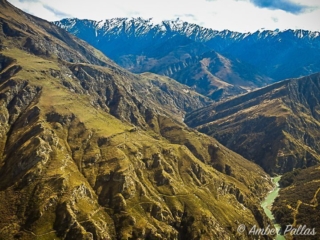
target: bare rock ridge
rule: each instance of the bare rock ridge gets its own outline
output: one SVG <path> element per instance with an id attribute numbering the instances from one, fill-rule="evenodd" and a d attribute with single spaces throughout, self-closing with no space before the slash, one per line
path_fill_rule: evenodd
<path id="1" fill-rule="evenodd" d="M 9 239 L 186 239 L 250 239 L 247 233 L 237 234 L 237 224 L 242 223 L 249 227 L 255 225 L 262 227 L 270 224 L 259 205 L 260 201 L 271 187 L 270 178 L 260 167 L 228 149 L 212 138 L 187 127 L 181 120 L 187 112 L 207 105 L 211 101 L 169 78 L 150 74 L 134 75 L 118 66 L 97 50 L 52 24 L 27 14 L 14 7 L 5 0 L 1 0 L 0 7 L 0 187 L 0 239 Z"/>
<path id="2" fill-rule="evenodd" d="M 320 73 L 301 78 L 286 80 L 224 102 L 211 105 L 195 111 L 186 116 L 186 123 L 190 126 L 195 127 L 200 131 L 217 138 L 221 143 L 245 157 L 257 163 L 265 169 L 268 173 L 275 174 L 283 173 L 291 171 L 297 168 L 303 168 L 312 166 L 318 164 L 320 160 L 320 150 L 318 145 L 320 129 L 320 105 L 319 101 L 320 95 Z"/>

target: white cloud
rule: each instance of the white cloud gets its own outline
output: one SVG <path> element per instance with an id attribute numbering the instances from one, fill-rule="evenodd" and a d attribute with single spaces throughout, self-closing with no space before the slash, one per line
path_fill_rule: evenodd
<path id="1" fill-rule="evenodd" d="M 264 8 L 259 8 L 255 6 L 248 0 L 186 0 L 134 0 L 119 0 L 115 1 L 105 0 L 54 0 L 8 0 L 14 5 L 32 14 L 50 21 L 59 20 L 64 17 L 73 17 L 99 20 L 117 17 L 135 17 L 152 18 L 156 21 L 176 19 L 178 17 L 182 20 L 198 24 L 207 27 L 219 30 L 227 29 L 244 32 L 257 30 L 262 28 L 269 29 L 280 29 L 299 28 L 320 31 L 320 0 L 291 0 L 292 2 L 312 7 L 312 10 L 296 15 L 280 10 L 272 10 Z"/>

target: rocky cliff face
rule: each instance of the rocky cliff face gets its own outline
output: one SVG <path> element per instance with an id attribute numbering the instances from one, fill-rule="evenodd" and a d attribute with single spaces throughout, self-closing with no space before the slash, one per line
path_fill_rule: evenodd
<path id="1" fill-rule="evenodd" d="M 320 159 L 320 150 L 318 145 L 320 128 L 319 117 L 320 75 L 316 74 L 303 78 L 284 81 L 219 104 L 214 104 L 187 115 L 186 122 L 191 126 L 196 126 L 199 130 L 217 138 L 221 143 L 257 163 L 270 173 L 282 173 L 291 171 L 295 168 L 312 166 L 318 163 Z"/>
<path id="2" fill-rule="evenodd" d="M 208 238 L 231 239 L 247 239 L 253 236 L 237 233 L 238 224 L 265 226 L 269 223 L 258 204 L 271 186 L 269 177 L 261 168 L 221 145 L 214 139 L 188 128 L 180 121 L 185 112 L 207 104 L 208 99 L 169 79 L 150 74 L 134 75 L 120 68 L 96 50 L 49 23 L 24 13 L 2 0 L 0 15 L 1 26 L 0 95 L 0 239 L 32 239 L 37 238 L 54 239 L 204 239 Z"/>

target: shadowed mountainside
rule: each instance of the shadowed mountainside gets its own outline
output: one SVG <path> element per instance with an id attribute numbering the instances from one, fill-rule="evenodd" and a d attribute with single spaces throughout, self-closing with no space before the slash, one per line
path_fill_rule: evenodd
<path id="1" fill-rule="evenodd" d="M 188 125 L 216 138 L 224 145 L 258 164 L 271 174 L 288 172 L 296 168 L 308 167 L 319 163 L 320 159 L 320 149 L 317 143 L 320 139 L 320 73 L 301 78 L 286 80 L 224 102 L 211 105 L 195 111 L 187 115 L 185 120 Z"/>

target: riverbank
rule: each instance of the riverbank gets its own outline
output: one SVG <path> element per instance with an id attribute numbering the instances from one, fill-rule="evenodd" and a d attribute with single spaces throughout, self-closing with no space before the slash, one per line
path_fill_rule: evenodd
<path id="1" fill-rule="evenodd" d="M 275 185 L 274 189 L 266 196 L 265 200 L 261 203 L 261 207 L 263 208 L 265 213 L 272 222 L 277 231 L 278 232 L 279 232 L 281 227 L 280 225 L 276 223 L 275 218 L 272 213 L 271 210 L 272 205 L 274 201 L 279 194 L 280 186 L 279 188 L 279 183 L 278 183 L 281 178 L 281 176 L 277 176 L 277 177 L 272 178 L 272 181 Z M 274 238 L 277 240 L 285 240 L 284 236 L 282 235 L 278 235 Z"/>

